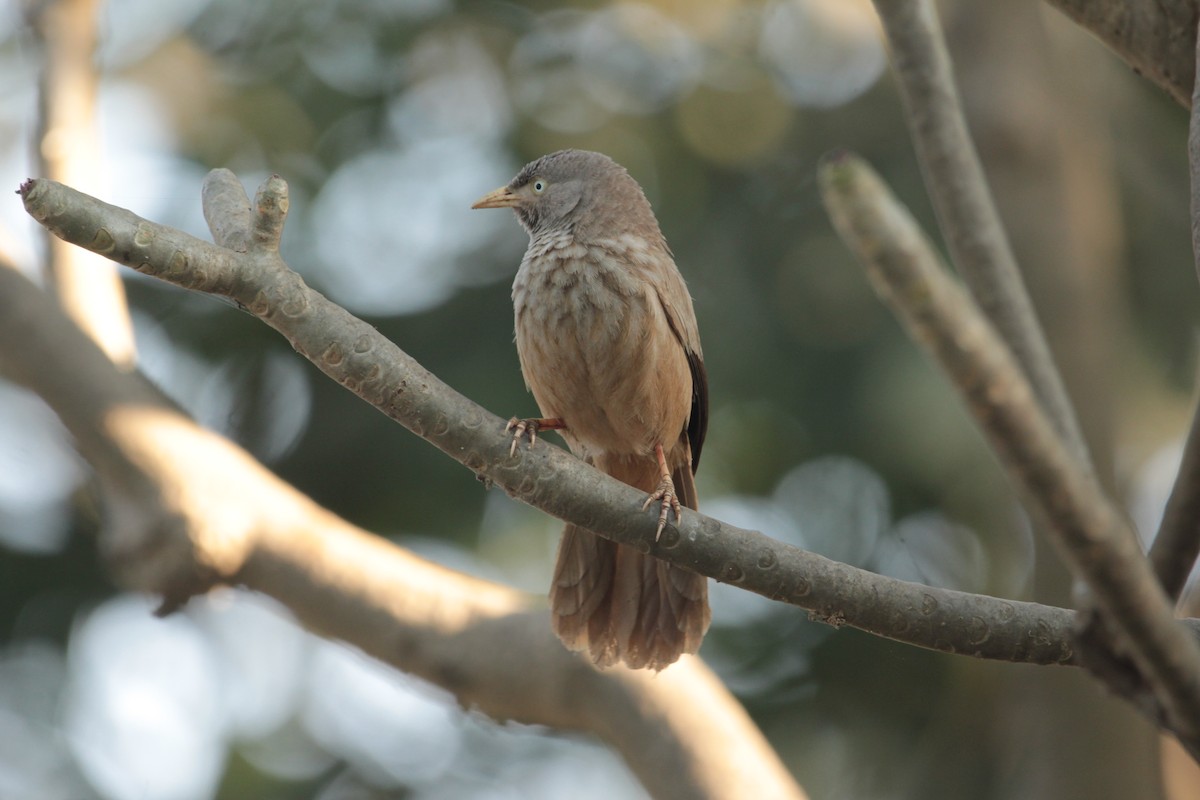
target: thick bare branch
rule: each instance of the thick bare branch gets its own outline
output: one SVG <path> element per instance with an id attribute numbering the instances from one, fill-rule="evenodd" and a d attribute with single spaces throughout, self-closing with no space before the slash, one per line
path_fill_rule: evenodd
<path id="1" fill-rule="evenodd" d="M 823 164 L 820 178 L 825 202 L 842 237 L 860 257 L 878 291 L 923 346 L 936 358 L 968 405 L 1015 484 L 1021 487 L 1076 575 L 1086 581 L 1118 636 L 1118 644 L 1134 659 L 1178 736 L 1195 752 L 1200 741 L 1200 646 L 1172 617 L 1172 605 L 1157 582 L 1126 520 L 1104 495 L 1092 475 L 1082 469 L 1063 446 L 1011 354 L 965 292 L 951 278 L 917 224 L 864 162 L 841 154 Z"/>
<path id="2" fill-rule="evenodd" d="M 1056 8 L 1092 33 L 1129 64 L 1135 72 L 1144 76 L 1167 91 L 1175 100 L 1186 108 L 1191 104 L 1195 70 L 1194 54 L 1196 47 L 1197 22 L 1200 12 L 1196 0 L 1046 0 L 1047 4 Z"/>
<path id="3" fill-rule="evenodd" d="M 287 337 L 294 347 L 329 375 L 389 416 L 517 498 L 544 511 L 724 582 L 810 610 L 817 619 L 844 624 L 921 647 L 985 658 L 1044 664 L 1071 663 L 1070 628 L 1073 616 L 1065 610 L 908 583 L 860 570 L 686 510 L 681 521 L 666 528 L 660 542 L 655 542 L 655 518 L 641 511 L 642 494 L 545 442 L 511 457 L 503 420 L 453 391 L 365 322 L 360 321 L 303 284 L 271 248 L 251 243 L 248 253 L 238 254 L 144 220 L 51 181 L 32 181 L 22 189 L 28 211 L 57 235 L 162 279 L 234 299 Z M 283 182 L 273 177 L 261 189 L 259 214 L 281 215 Z M 209 184 L 237 179 L 219 172 L 210 177 Z"/>
<path id="4" fill-rule="evenodd" d="M 984 313 L 1009 346 L 1053 425 L 1084 469 L 1091 469 L 1090 459 L 1077 420 L 1028 295 L 992 197 L 978 155 L 968 133 L 946 46 L 932 0 L 876 0 L 875 4 L 889 41 L 892 65 L 898 81 L 919 160 L 953 261 Z"/>

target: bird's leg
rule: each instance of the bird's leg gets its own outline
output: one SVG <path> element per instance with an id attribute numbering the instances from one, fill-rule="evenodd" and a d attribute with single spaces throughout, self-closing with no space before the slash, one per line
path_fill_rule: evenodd
<path id="1" fill-rule="evenodd" d="M 661 505 L 655 539 L 656 543 L 661 535 L 669 516 L 669 512 L 672 508 L 678 521 L 681 517 L 681 505 L 676 492 L 666 460 L 662 445 L 655 444 L 655 453 L 660 471 L 661 479 L 655 491 L 650 494 L 643 505 L 643 510 L 648 509 L 655 501 L 661 501 Z"/>
<path id="2" fill-rule="evenodd" d="M 562 418 L 522 418 L 513 417 L 508 422 L 505 428 L 506 432 L 513 431 L 510 449 L 510 456 L 515 454 L 518 443 L 526 434 L 529 438 L 530 447 L 536 442 L 538 431 L 551 430 L 564 430 L 568 427 Z"/>

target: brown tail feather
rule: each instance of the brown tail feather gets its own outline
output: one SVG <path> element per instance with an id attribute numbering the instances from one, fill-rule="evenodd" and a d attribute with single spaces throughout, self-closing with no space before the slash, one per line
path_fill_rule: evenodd
<path id="1" fill-rule="evenodd" d="M 712 617 L 707 603 L 707 578 L 622 546 L 572 525 L 567 525 L 561 541 L 550 594 L 554 630 L 569 649 L 586 652 L 598 666 L 610 666 L 621 660 L 633 668 L 664 669 L 683 653 L 696 653 Z M 657 485 L 656 468 L 639 461 L 623 460 L 605 466 L 607 471 L 626 482 L 648 491 Z M 689 458 L 673 470 L 672 478 L 682 505 L 696 509 L 696 491 Z"/>

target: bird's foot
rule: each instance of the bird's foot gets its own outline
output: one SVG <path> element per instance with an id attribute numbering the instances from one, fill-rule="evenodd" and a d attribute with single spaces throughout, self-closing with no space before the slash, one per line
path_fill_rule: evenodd
<path id="1" fill-rule="evenodd" d="M 642 509 L 647 510 L 655 501 L 661 501 L 661 504 L 655 541 L 659 540 L 669 517 L 670 510 L 674 509 L 676 521 L 681 519 L 681 506 L 666 460 L 661 444 L 655 444 L 655 452 L 661 475 L 660 483 L 644 502 Z"/>
<path id="2" fill-rule="evenodd" d="M 530 447 L 536 442 L 538 430 L 563 430 L 567 427 L 565 421 L 560 418 L 523 418 L 512 417 L 506 425 L 505 432 L 512 431 L 512 439 L 510 447 L 510 457 L 515 454 L 518 444 L 523 437 L 528 436 Z"/>
<path id="3" fill-rule="evenodd" d="M 672 480 L 669 475 L 664 475 L 654 492 L 649 495 L 643 505 L 642 509 L 647 511 L 653 503 L 661 501 L 661 504 L 656 532 L 655 541 L 659 540 L 669 518 L 670 510 L 674 511 L 676 520 L 681 519 L 681 506 Z"/>

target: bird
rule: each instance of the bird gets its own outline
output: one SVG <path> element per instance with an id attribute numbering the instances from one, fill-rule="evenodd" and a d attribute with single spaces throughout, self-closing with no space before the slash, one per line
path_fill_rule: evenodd
<path id="1" fill-rule="evenodd" d="M 571 149 L 545 155 L 525 165 L 509 183 L 483 196 L 472 208 L 511 208 L 530 238 L 513 284 L 515 339 L 522 372 L 542 417 L 510 420 L 511 454 L 524 436 L 533 447 L 539 431 L 557 429 L 575 455 L 625 483 L 648 492 L 643 511 L 658 503 L 657 541 L 673 512 L 678 520 L 681 506 L 697 509 L 695 474 L 707 428 L 708 385 L 692 299 L 643 189 L 624 167 L 602 153 Z M 559 544 L 549 596 L 553 630 L 569 650 L 584 653 L 599 668 L 617 664 L 659 671 L 698 649 L 711 620 L 706 577 L 567 523 Z"/>

